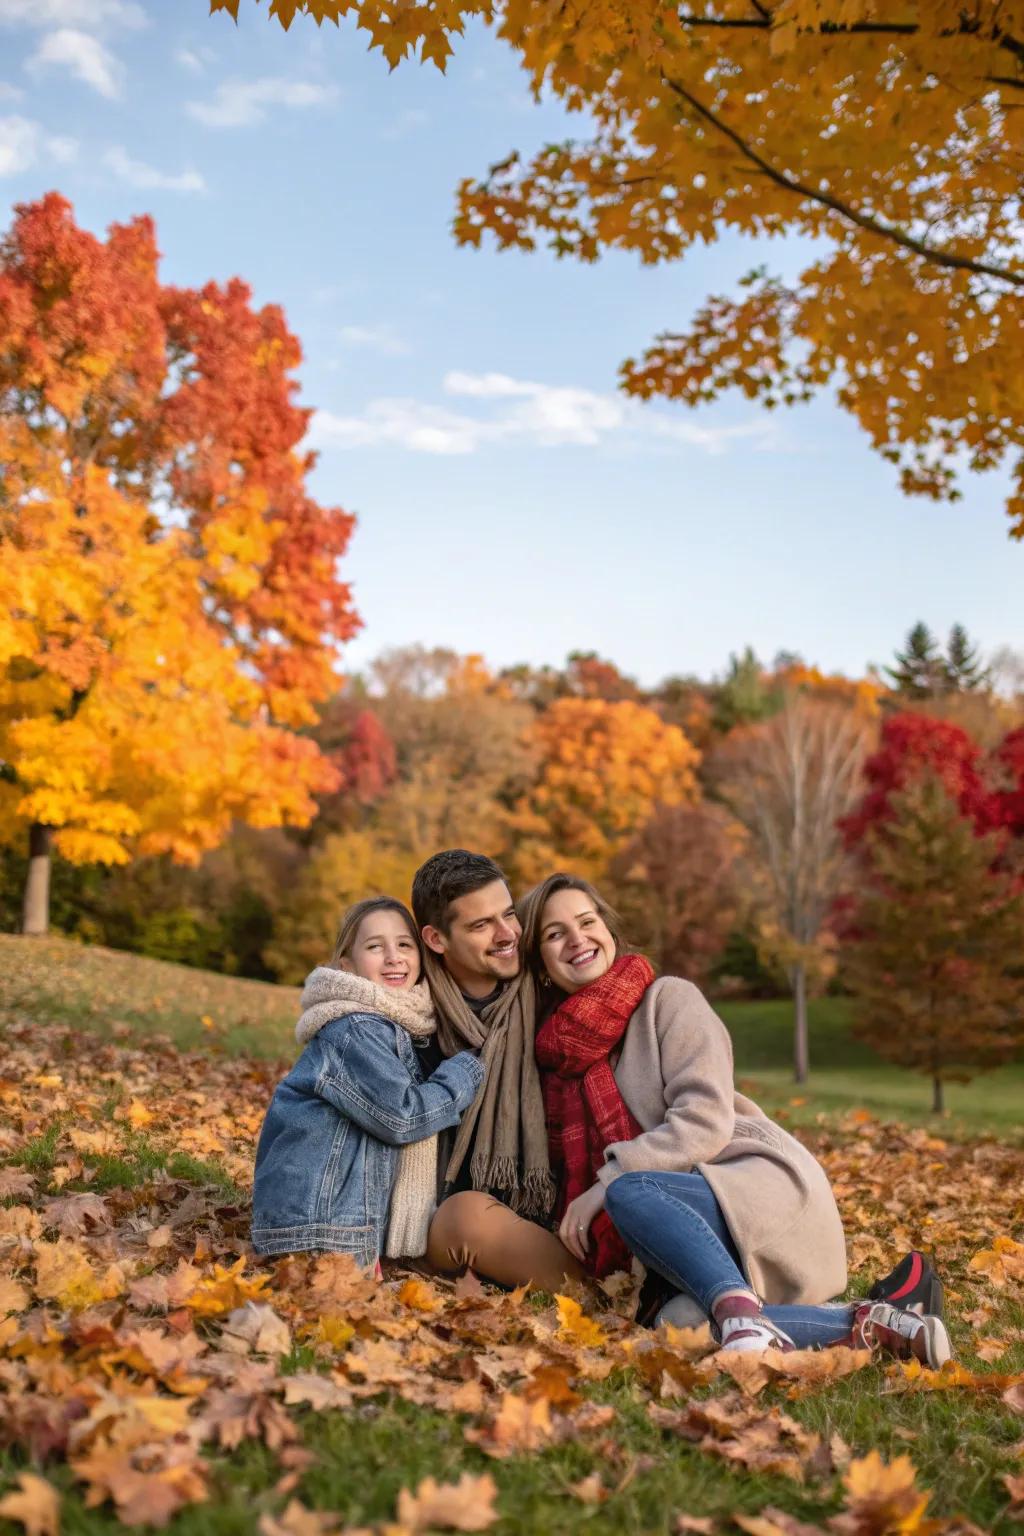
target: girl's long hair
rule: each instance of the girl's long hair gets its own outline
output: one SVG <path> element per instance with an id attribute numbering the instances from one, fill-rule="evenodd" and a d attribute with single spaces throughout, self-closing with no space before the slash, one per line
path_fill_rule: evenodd
<path id="1" fill-rule="evenodd" d="M 366 917 L 375 911 L 394 911 L 401 917 L 416 945 L 419 964 L 419 981 L 423 974 L 423 949 L 421 939 L 411 912 L 402 902 L 390 897 L 371 897 L 356 903 L 347 909 L 342 916 L 331 961 L 332 967 L 339 968 L 341 960 L 348 958 L 357 938 L 360 926 Z"/>

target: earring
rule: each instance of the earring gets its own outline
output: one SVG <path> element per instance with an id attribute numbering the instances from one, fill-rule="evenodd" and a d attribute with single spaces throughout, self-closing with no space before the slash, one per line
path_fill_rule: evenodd
<path id="1" fill-rule="evenodd" d="M 547 973 L 543 973 L 540 979 L 540 984 L 543 989 L 549 987 L 553 984 L 550 977 Z"/>

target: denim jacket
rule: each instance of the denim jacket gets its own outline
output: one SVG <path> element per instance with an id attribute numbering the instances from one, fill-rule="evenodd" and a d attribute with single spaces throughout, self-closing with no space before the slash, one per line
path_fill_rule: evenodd
<path id="1" fill-rule="evenodd" d="M 426 1081 L 408 1031 L 377 1014 L 359 1011 L 327 1023 L 306 1046 L 292 1070 L 276 1088 L 258 1142 L 254 1180 L 252 1242 L 255 1252 L 266 1255 L 307 1250 L 350 1252 L 362 1266 L 373 1265 L 382 1251 L 399 1147 L 456 1125 L 483 1082 L 483 1066 L 466 1050 L 444 1061 Z"/>

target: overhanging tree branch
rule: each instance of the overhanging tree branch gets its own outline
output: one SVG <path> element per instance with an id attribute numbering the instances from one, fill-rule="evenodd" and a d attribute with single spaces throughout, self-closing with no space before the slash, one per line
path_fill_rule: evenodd
<path id="1" fill-rule="evenodd" d="M 693 29 L 742 30 L 771 31 L 775 24 L 773 15 L 767 8 L 754 0 L 757 16 L 737 18 L 697 16 L 685 13 L 678 15 L 682 26 Z M 825 21 L 815 28 L 802 29 L 805 33 L 812 32 L 819 36 L 835 37 L 845 35 L 917 36 L 921 29 L 917 23 L 860 22 L 847 25 Z M 991 34 L 991 41 L 1024 63 L 1024 42 L 995 28 Z M 977 37 L 980 32 L 980 24 L 965 19 L 958 27 L 942 29 L 938 35 L 942 37 Z M 1024 85 L 1024 81 L 1005 81 L 1019 88 Z"/>
<path id="2" fill-rule="evenodd" d="M 932 245 L 845 204 L 829 193 L 809 186 L 773 166 L 715 113 L 677 81 L 663 75 L 663 82 L 700 117 L 731 141 L 746 159 L 779 186 L 797 195 L 825 206 L 864 230 L 909 250 L 938 266 L 985 275 L 1024 289 L 1024 271 L 1017 271 L 982 260 L 960 255 Z"/>

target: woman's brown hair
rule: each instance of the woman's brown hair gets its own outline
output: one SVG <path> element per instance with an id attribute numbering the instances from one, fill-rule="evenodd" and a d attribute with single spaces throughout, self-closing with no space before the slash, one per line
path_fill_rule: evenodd
<path id="1" fill-rule="evenodd" d="M 330 965 L 337 968 L 341 960 L 349 956 L 364 918 L 376 911 L 394 911 L 403 919 L 417 947 L 421 979 L 423 972 L 423 952 L 421 940 L 411 912 L 402 902 L 390 897 L 372 897 L 356 903 L 346 910 L 342 917 Z"/>
<path id="2" fill-rule="evenodd" d="M 581 877 L 562 872 L 556 872 L 529 891 L 520 901 L 517 910 L 522 929 L 521 952 L 524 963 L 539 981 L 544 969 L 540 954 L 542 920 L 544 909 L 550 897 L 562 890 L 577 890 L 585 895 L 605 924 L 614 941 L 617 957 L 628 950 L 621 919 L 616 911 L 604 899 L 592 884 Z"/>

